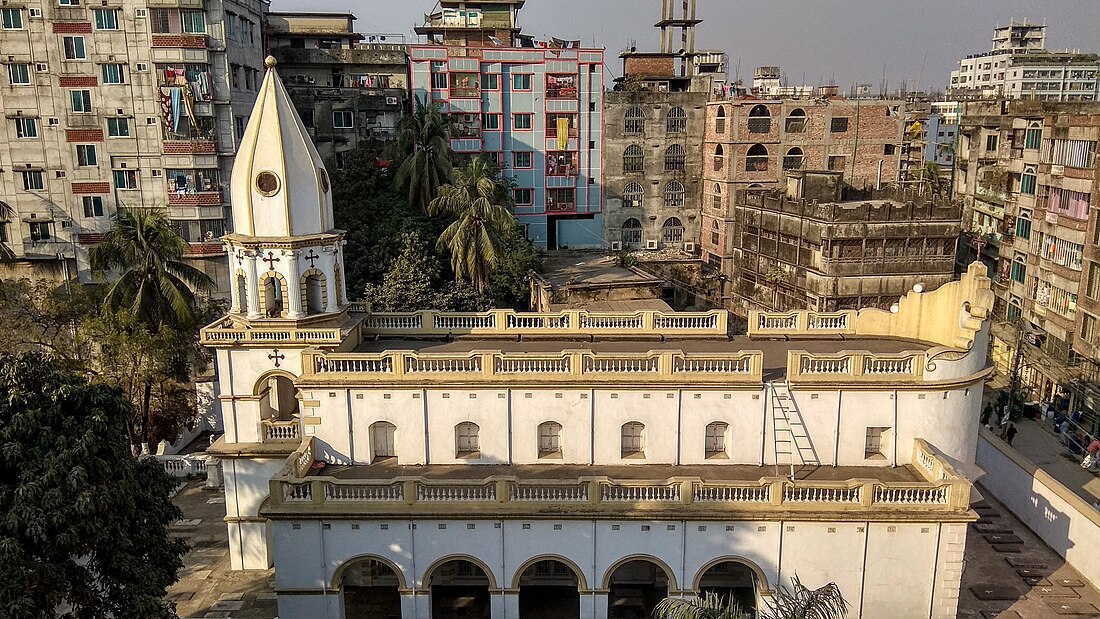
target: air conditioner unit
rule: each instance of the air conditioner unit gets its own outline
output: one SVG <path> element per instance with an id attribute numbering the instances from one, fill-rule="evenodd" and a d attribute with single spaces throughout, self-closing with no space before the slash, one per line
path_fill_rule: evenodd
<path id="1" fill-rule="evenodd" d="M 646 250 L 658 250 L 658 240 L 646 240 Z"/>
<path id="2" fill-rule="evenodd" d="M 30 18 L 41 18 L 43 14 L 42 9 L 38 8 L 28 8 Z"/>
<path id="3" fill-rule="evenodd" d="M 696 251 L 696 244 L 693 242 L 685 242 L 683 248 L 684 246 L 684 251 L 690 254 L 694 254 Z"/>
<path id="4" fill-rule="evenodd" d="M 612 241 L 611 244 L 611 251 L 621 251 L 622 249 L 622 242 L 620 241 Z"/>
<path id="5" fill-rule="evenodd" d="M 147 9 L 143 8 L 140 8 L 135 10 L 135 17 L 138 18 L 143 18 L 147 17 Z"/>
<path id="6" fill-rule="evenodd" d="M 398 105 L 399 102 L 397 97 L 386 97 L 386 105 Z"/>
<path id="7" fill-rule="evenodd" d="M 1051 175 L 1053 176 L 1060 177 L 1064 175 L 1064 165 L 1051 165 Z"/>

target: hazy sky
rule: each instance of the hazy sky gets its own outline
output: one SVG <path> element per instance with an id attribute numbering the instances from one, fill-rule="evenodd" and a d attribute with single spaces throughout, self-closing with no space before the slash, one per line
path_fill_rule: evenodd
<path id="1" fill-rule="evenodd" d="M 729 53 L 731 80 L 740 63 L 740 76 L 750 82 L 754 66 L 781 65 L 790 86 L 804 81 L 813 85 L 834 80 L 845 90 L 854 82 L 873 83 L 877 91 L 884 67 L 891 91 L 906 79 L 911 90 L 918 78 L 922 86 L 944 88 L 958 59 L 964 54 L 988 51 L 993 27 L 1015 17 L 1048 23 L 1048 48 L 1100 51 L 1100 0 L 698 0 L 698 17 L 705 19 L 698 29 L 697 48 L 722 48 Z M 617 75 L 622 70 L 616 54 L 634 41 L 640 50 L 656 50 L 660 32 L 652 26 L 660 17 L 660 0 L 528 0 L 520 15 L 520 26 L 530 34 L 582 40 L 583 44 L 607 48 L 609 70 Z M 313 10 L 352 11 L 359 32 L 412 33 L 412 26 L 434 7 L 434 0 L 272 0 L 272 10 Z"/>

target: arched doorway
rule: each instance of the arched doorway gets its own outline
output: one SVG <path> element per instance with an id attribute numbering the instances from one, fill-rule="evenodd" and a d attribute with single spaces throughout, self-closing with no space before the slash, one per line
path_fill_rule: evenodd
<path id="1" fill-rule="evenodd" d="M 432 619 L 490 619 L 490 583 L 487 575 L 481 567 L 470 561 L 462 559 L 455 559 L 441 564 L 432 571 L 428 580 L 430 591 Z"/>
<path id="2" fill-rule="evenodd" d="M 392 567 L 385 562 L 367 558 L 357 560 L 345 567 L 340 580 L 340 588 L 342 593 L 345 619 L 401 619 L 400 580 Z"/>
<path id="3" fill-rule="evenodd" d="M 632 618 L 649 619 L 653 617 L 653 610 L 661 600 L 668 596 L 670 579 L 663 569 L 654 562 L 643 559 L 629 561 L 617 567 L 609 579 L 608 619 Z"/>
<path id="4" fill-rule="evenodd" d="M 313 274 L 305 277 L 305 291 L 307 314 L 317 314 L 324 313 L 326 304 L 325 283 L 323 275 Z"/>
<path id="5" fill-rule="evenodd" d="M 754 616 L 757 606 L 757 577 L 754 571 L 745 564 L 735 561 L 722 561 L 711 566 L 700 577 L 698 583 L 699 596 L 704 596 L 713 593 L 724 599 L 734 599 L 749 616 Z"/>
<path id="6" fill-rule="evenodd" d="M 296 396 L 297 391 L 291 378 L 283 375 L 274 375 L 263 379 L 257 390 L 260 400 L 260 406 L 261 420 L 290 421 L 297 415 L 299 402 Z"/>
<path id="7" fill-rule="evenodd" d="M 570 566 L 558 560 L 547 559 L 534 562 L 519 577 L 519 616 L 524 619 L 580 619 L 579 577 Z"/>
<path id="8" fill-rule="evenodd" d="M 620 238 L 623 249 L 632 249 L 640 247 L 642 240 L 642 226 L 639 220 L 635 218 L 629 218 L 623 224 L 621 229 Z"/>

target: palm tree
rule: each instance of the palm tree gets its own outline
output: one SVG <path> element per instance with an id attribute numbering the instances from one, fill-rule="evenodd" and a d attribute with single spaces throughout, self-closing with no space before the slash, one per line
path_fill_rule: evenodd
<path id="1" fill-rule="evenodd" d="M 450 253 L 452 267 L 456 280 L 467 279 L 481 292 L 485 291 L 491 277 L 498 267 L 500 258 L 500 236 L 507 226 L 515 225 L 512 215 L 507 206 L 508 182 L 497 175 L 486 159 L 478 157 L 464 170 L 456 171 L 454 182 L 440 187 L 437 197 L 429 203 L 429 215 L 450 215 L 456 218 L 440 235 L 437 247 Z"/>
<path id="2" fill-rule="evenodd" d="M 812 590 L 804 586 L 796 575 L 792 580 L 793 590 L 779 586 L 771 598 L 765 602 L 766 608 L 761 610 L 760 619 L 841 619 L 847 615 L 848 606 L 836 584 L 831 583 Z M 731 597 L 722 597 L 714 593 L 709 593 L 702 599 L 697 598 L 689 599 L 665 598 L 654 608 L 654 616 L 660 619 L 754 619 L 755 614 L 745 610 Z"/>
<path id="3" fill-rule="evenodd" d="M 145 209 L 130 210 L 120 209 L 114 217 L 114 222 L 101 244 L 94 247 L 90 254 L 91 267 L 103 279 L 109 273 L 118 273 L 118 277 L 109 287 L 103 301 L 104 307 L 113 312 L 125 310 L 154 334 L 164 327 L 187 328 L 193 326 L 195 292 L 208 292 L 215 285 L 207 274 L 181 261 L 186 243 L 173 227 L 162 211 Z"/>
<path id="4" fill-rule="evenodd" d="M 395 178 L 397 187 L 407 187 L 409 203 L 418 206 L 425 211 L 440 187 L 450 180 L 453 155 L 448 139 L 448 123 L 437 102 L 428 103 L 426 99 L 416 98 L 414 114 L 401 118 L 397 127 L 396 154 L 404 157 Z"/>

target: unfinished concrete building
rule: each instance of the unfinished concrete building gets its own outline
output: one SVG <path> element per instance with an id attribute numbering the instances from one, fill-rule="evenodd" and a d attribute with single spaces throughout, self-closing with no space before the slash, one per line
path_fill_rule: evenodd
<path id="1" fill-rule="evenodd" d="M 227 186 L 236 145 L 254 103 L 263 66 L 262 23 L 266 0 L 228 0 L 217 3 L 160 3 L 155 7 L 131 0 L 87 7 L 77 2 L 52 3 L 34 0 L 4 6 L 0 50 L 7 66 L 7 81 L 0 90 L 5 126 L 0 145 L 0 238 L 17 259 L 2 266 L 5 275 L 62 278 L 78 274 L 82 282 L 92 281 L 87 253 L 111 226 L 111 216 L 119 207 L 164 208 L 187 242 L 186 257 L 227 291 L 225 250 L 217 240 L 227 229 Z"/>
<path id="2" fill-rule="evenodd" d="M 401 35 L 362 35 L 354 31 L 355 16 L 348 13 L 298 12 L 273 12 L 268 14 L 268 33 L 270 53 L 279 60 L 280 73 L 297 111 L 329 170 L 342 169 L 346 153 L 360 146 L 379 148 L 394 138 L 396 123 L 408 106 L 408 49 Z"/>
<path id="3" fill-rule="evenodd" d="M 955 248 L 960 228 L 961 206 L 941 199 L 889 190 L 864 192 L 855 199 L 843 199 L 842 174 L 835 172 L 799 172 L 788 174 L 786 191 L 738 190 L 723 217 L 709 217 L 703 239 L 710 266 L 723 278 L 722 299 L 711 300 L 745 317 L 752 310 L 786 311 L 791 310 L 836 311 L 867 307 L 888 309 L 917 284 L 931 290 L 953 279 Z"/>

